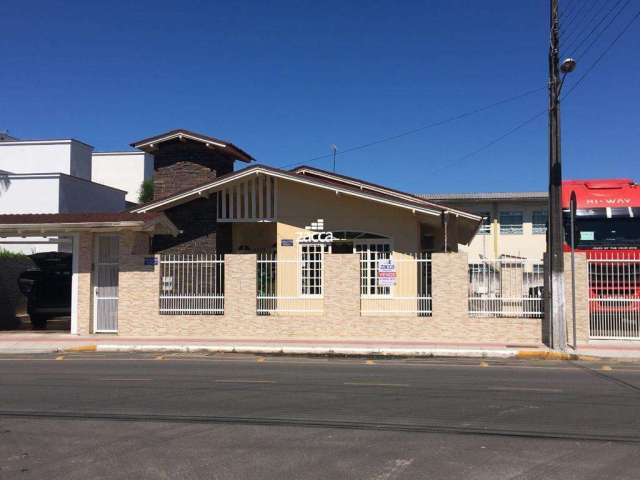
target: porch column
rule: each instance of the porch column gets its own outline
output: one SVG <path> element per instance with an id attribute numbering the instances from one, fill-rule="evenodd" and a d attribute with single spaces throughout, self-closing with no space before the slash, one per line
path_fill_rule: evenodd
<path id="1" fill-rule="evenodd" d="M 91 285 L 92 285 L 93 240 L 93 234 L 89 232 L 77 233 L 77 242 L 74 237 L 73 256 L 73 260 L 74 266 L 73 275 L 76 279 L 77 300 L 76 304 L 76 334 L 83 335 L 87 335 L 91 333 L 92 329 L 92 312 L 93 298 Z M 74 306 L 72 293 L 72 323 L 73 321 L 73 310 Z"/>

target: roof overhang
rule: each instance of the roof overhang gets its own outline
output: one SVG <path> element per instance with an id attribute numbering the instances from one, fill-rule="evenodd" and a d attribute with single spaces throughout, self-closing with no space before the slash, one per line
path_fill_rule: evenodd
<path id="1" fill-rule="evenodd" d="M 232 143 L 212 137 L 182 129 L 177 129 L 129 144 L 133 147 L 147 152 L 155 150 L 159 144 L 173 140 L 188 140 L 198 142 L 204 144 L 207 148 L 219 149 L 225 154 L 235 159 L 249 163 L 255 159 L 249 154 Z"/>
<path id="2" fill-rule="evenodd" d="M 60 235 L 86 232 L 105 233 L 109 232 L 130 231 L 146 232 L 153 235 L 160 234 L 177 236 L 180 230 L 162 213 L 153 217 L 137 220 L 101 221 L 78 221 L 60 222 L 52 221 L 19 223 L 19 222 L 4 223 L 0 215 L 0 237 L 19 237 Z"/>
<path id="3" fill-rule="evenodd" d="M 158 211 L 188 202 L 195 199 L 208 196 L 227 185 L 255 175 L 265 175 L 333 192 L 399 208 L 410 211 L 415 214 L 421 214 L 440 217 L 447 211 L 466 222 L 471 223 L 470 229 L 476 231 L 481 221 L 480 216 L 445 208 L 415 199 L 409 200 L 400 196 L 384 195 L 364 189 L 360 189 L 353 186 L 340 185 L 277 169 L 260 165 L 256 165 L 221 177 L 208 183 L 138 207 L 131 210 L 132 212 L 143 213 Z"/>

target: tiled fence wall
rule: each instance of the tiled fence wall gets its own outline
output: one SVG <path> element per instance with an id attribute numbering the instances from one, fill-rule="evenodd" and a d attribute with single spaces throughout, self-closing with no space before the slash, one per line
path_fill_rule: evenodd
<path id="1" fill-rule="evenodd" d="M 118 333 L 124 336 L 142 336 L 157 337 L 168 336 L 231 339 L 336 340 L 370 342 L 383 341 L 410 342 L 477 342 L 502 344 L 533 345 L 541 343 L 541 318 L 473 318 L 468 315 L 468 260 L 464 253 L 437 253 L 432 256 L 433 315 L 429 317 L 409 316 L 362 316 L 360 306 L 360 266 L 358 255 L 326 254 L 324 268 L 324 313 L 319 316 L 257 316 L 256 311 L 256 255 L 225 255 L 225 310 L 223 315 L 159 315 L 160 269 L 158 265 L 144 265 L 146 240 L 142 234 L 127 233 L 121 236 L 119 286 Z M 93 242 L 91 236 L 82 234 L 80 239 L 79 316 L 79 334 L 92 333 L 91 256 Z M 585 335 L 582 326 L 579 335 Z"/>

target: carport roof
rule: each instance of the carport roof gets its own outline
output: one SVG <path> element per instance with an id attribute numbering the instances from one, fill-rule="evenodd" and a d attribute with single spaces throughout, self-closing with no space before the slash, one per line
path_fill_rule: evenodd
<path id="1" fill-rule="evenodd" d="M 90 230 L 125 230 L 152 231 L 158 233 L 164 233 L 176 235 L 178 231 L 175 225 L 161 212 L 138 213 L 124 212 L 90 212 L 86 213 L 30 214 L 0 214 L 0 235 L 17 235 L 68 232 L 76 232 Z"/>

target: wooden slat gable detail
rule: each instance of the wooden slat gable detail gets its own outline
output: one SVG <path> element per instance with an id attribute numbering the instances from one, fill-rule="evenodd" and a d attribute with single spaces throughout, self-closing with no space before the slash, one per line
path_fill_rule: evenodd
<path id="1" fill-rule="evenodd" d="M 217 206 L 217 221 L 222 223 L 237 222 L 268 222 L 275 221 L 277 217 L 277 179 L 267 175 L 256 175 L 226 186 L 216 192 L 218 197 Z"/>

